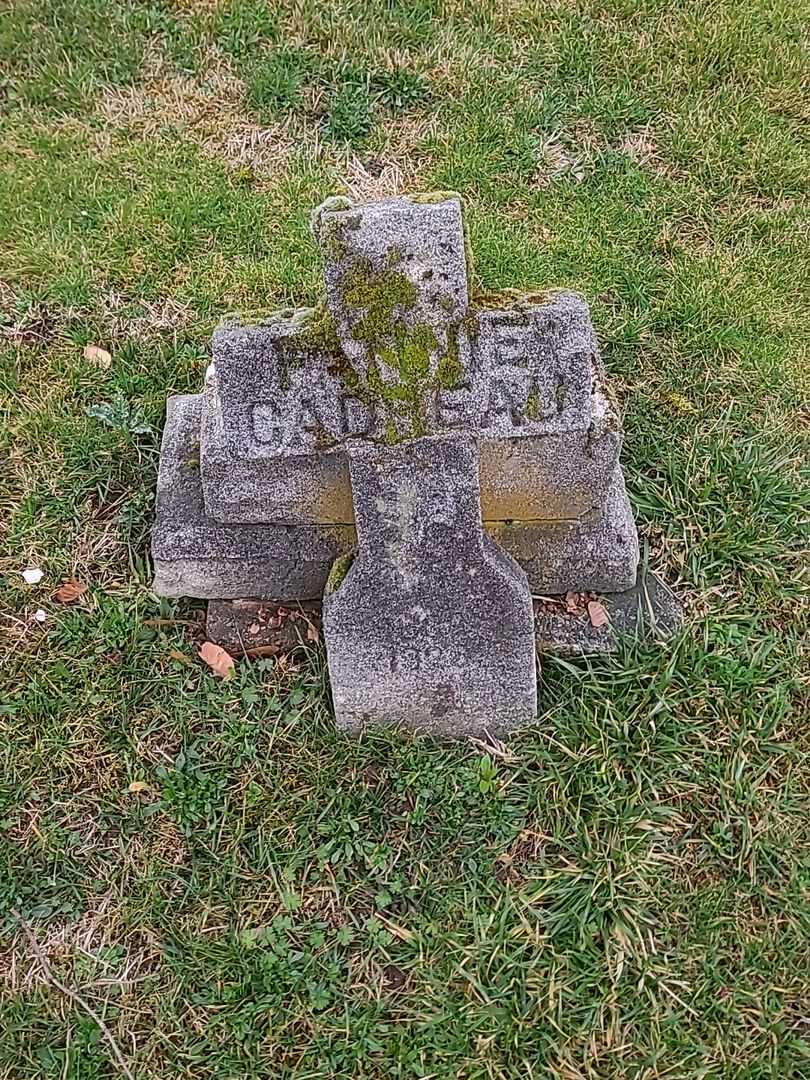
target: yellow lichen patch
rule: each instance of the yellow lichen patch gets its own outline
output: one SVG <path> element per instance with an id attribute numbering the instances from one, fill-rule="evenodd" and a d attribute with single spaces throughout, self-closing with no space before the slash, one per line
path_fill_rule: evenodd
<path id="1" fill-rule="evenodd" d="M 354 516 L 351 489 L 347 468 L 340 475 L 332 477 L 308 494 L 306 506 L 302 506 L 302 518 L 325 525 L 344 526 L 353 526 Z"/>
<path id="2" fill-rule="evenodd" d="M 340 588 L 348 573 L 354 560 L 354 553 L 352 552 L 338 557 L 333 564 L 328 577 L 325 588 L 325 594 L 329 595 L 335 592 Z"/>

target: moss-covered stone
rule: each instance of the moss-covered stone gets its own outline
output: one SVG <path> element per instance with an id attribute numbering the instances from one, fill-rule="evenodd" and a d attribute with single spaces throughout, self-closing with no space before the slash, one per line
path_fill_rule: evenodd
<path id="1" fill-rule="evenodd" d="M 460 350 L 459 337 L 462 327 L 462 320 L 449 325 L 447 333 L 447 352 L 440 358 L 437 368 L 437 378 L 440 386 L 445 389 L 455 389 L 463 382 L 464 372 L 460 357 Z"/>
<path id="2" fill-rule="evenodd" d="M 541 407 L 540 396 L 536 387 L 530 391 L 526 403 L 525 410 L 526 418 L 532 421 L 537 421 L 540 419 Z"/>
<path id="3" fill-rule="evenodd" d="M 352 329 L 352 337 L 370 347 L 378 349 L 393 339 L 397 324 L 397 308 L 404 312 L 415 307 L 418 295 L 416 287 L 405 274 L 391 269 L 375 271 L 367 260 L 360 260 L 347 271 L 343 278 L 343 299 L 349 308 L 363 313 Z"/>
<path id="4" fill-rule="evenodd" d="M 344 211 L 352 208 L 353 204 L 352 200 L 346 196 L 330 196 L 312 211 L 310 218 L 310 225 L 312 233 L 316 240 L 320 240 L 324 214 L 334 212 Z"/>
<path id="5" fill-rule="evenodd" d="M 449 191 L 439 191 L 423 192 L 406 194 L 404 197 L 413 203 L 418 204 L 433 204 L 443 202 L 449 199 L 455 199 L 462 203 L 461 195 L 456 191 L 447 190 Z"/>
<path id="6" fill-rule="evenodd" d="M 339 589 L 346 577 L 354 560 L 355 554 L 353 551 L 337 558 L 334 562 L 329 573 L 325 587 L 325 594 L 329 595 L 335 592 Z"/>
<path id="7" fill-rule="evenodd" d="M 519 311 L 547 304 L 553 300 L 562 290 L 552 288 L 548 289 L 534 287 L 529 289 L 507 288 L 495 291 L 477 291 L 471 299 L 471 304 L 481 310 L 502 310 Z"/>
<path id="8" fill-rule="evenodd" d="M 410 322 L 407 317 L 417 305 L 418 289 L 405 274 L 395 268 L 405 255 L 398 248 L 392 248 L 386 254 L 383 267 L 376 270 L 368 260 L 360 260 L 347 271 L 342 281 L 342 296 L 347 307 L 356 317 L 351 329 L 352 338 L 366 346 L 366 373 L 351 380 L 345 371 L 347 388 L 372 408 L 381 410 L 385 417 L 385 440 L 389 442 L 418 437 L 427 431 L 426 405 L 436 377 L 433 371 L 439 347 L 435 333 L 427 324 Z M 380 370 L 379 363 L 389 370 L 390 378 Z"/>
<path id="9" fill-rule="evenodd" d="M 306 309 L 306 317 L 299 320 L 301 328 L 300 332 L 296 337 L 296 345 L 302 348 L 313 350 L 321 350 L 332 353 L 339 352 L 341 347 L 340 340 L 334 320 L 326 302 L 322 297 L 313 309 Z"/>
<path id="10" fill-rule="evenodd" d="M 345 223 L 342 219 L 331 218 L 321 225 L 318 241 L 324 255 L 331 260 L 336 261 L 342 260 L 348 254 L 344 235 Z"/>

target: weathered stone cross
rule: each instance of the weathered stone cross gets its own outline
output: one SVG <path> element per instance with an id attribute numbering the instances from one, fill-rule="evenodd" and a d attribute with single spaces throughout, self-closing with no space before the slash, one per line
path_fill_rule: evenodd
<path id="1" fill-rule="evenodd" d="M 154 549 L 159 591 L 170 595 L 265 596 L 288 600 L 313 598 L 324 592 L 324 629 L 337 720 L 353 730 L 370 723 L 400 724 L 441 733 L 505 731 L 532 718 L 535 710 L 535 647 L 532 592 L 627 589 L 635 582 L 638 546 L 618 462 L 620 439 L 616 414 L 607 396 L 587 306 L 575 294 L 509 294 L 470 302 L 469 257 L 457 195 L 403 197 L 362 205 L 331 198 L 313 214 L 313 229 L 324 259 L 326 302 L 316 309 L 282 312 L 258 327 L 225 324 L 214 338 L 214 374 L 202 397 L 175 398 L 164 443 Z M 192 484 L 178 455 L 189 445 L 199 431 L 199 476 Z"/>

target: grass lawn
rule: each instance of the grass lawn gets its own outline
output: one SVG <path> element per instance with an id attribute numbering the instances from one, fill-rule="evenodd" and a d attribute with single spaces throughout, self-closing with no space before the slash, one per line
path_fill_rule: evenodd
<path id="1" fill-rule="evenodd" d="M 10 0 L 0 31 L 0 1078 L 412 1078 L 810 1078 L 810 771 L 802 532 L 807 519 L 808 283 L 808 0 L 688 0 L 268 0 Z M 371 197 L 401 189 L 463 192 L 481 287 L 569 285 L 588 297 L 626 420 L 625 464 L 647 557 L 686 598 L 688 625 L 671 647 L 629 643 L 620 656 L 590 663 L 545 662 L 538 721 L 491 760 L 480 746 L 374 734 L 357 741 L 332 730 L 322 652 L 243 665 L 227 684 L 202 669 L 188 624 L 201 604 L 160 602 L 151 594 L 148 538 L 166 393 L 200 389 L 211 330 L 227 310 L 250 317 L 319 295 L 318 262 L 308 230 L 309 209 L 332 192 Z M 90 586 L 74 604 L 56 604 L 53 591 L 70 576 Z M 22 581 L 26 566 L 45 571 L 38 586 Z"/>

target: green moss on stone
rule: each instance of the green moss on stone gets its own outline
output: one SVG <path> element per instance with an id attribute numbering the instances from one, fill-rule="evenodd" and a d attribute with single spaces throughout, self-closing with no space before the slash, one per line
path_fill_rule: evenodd
<path id="1" fill-rule="evenodd" d="M 463 322 L 459 321 L 451 324 L 448 328 L 447 335 L 447 352 L 440 358 L 437 370 L 437 378 L 440 386 L 445 389 L 454 389 L 463 381 L 464 371 L 460 358 L 459 337 Z"/>
<path id="2" fill-rule="evenodd" d="M 320 235 L 323 222 L 323 218 L 326 213 L 344 211 L 352 208 L 354 204 L 347 196 L 330 196 L 311 212 L 310 223 L 312 233 L 316 240 L 320 241 Z"/>
<path id="3" fill-rule="evenodd" d="M 429 192 L 410 193 L 405 196 L 408 200 L 416 204 L 434 204 L 446 201 L 452 199 L 462 202 L 461 195 L 455 191 L 433 191 Z"/>
<path id="4" fill-rule="evenodd" d="M 347 309 L 352 337 L 365 347 L 365 371 L 360 373 L 347 363 L 341 367 L 347 390 L 384 417 L 384 441 L 391 443 L 424 435 L 428 429 L 428 412 L 431 401 L 439 389 L 454 389 L 462 383 L 465 374 L 460 355 L 460 334 L 472 325 L 468 319 L 457 319 L 448 326 L 446 347 L 443 353 L 435 331 L 429 324 L 414 320 L 413 310 L 419 301 L 419 290 L 406 274 L 396 269 L 404 254 L 395 246 L 383 255 L 382 266 L 374 266 L 368 259 L 360 260 L 345 272 L 341 285 L 342 297 Z M 449 296 L 442 306 L 447 312 L 456 306 Z"/>
<path id="5" fill-rule="evenodd" d="M 532 421 L 538 421 L 540 418 L 540 397 L 537 388 L 533 388 L 529 394 L 526 403 L 525 412 L 528 419 Z"/>
<path id="6" fill-rule="evenodd" d="M 307 319 L 301 320 L 301 332 L 296 336 L 295 344 L 300 347 L 313 350 L 321 350 L 332 353 L 338 353 L 341 349 L 340 340 L 335 323 L 326 301 L 322 297 L 313 309 L 308 309 Z"/>
<path id="7" fill-rule="evenodd" d="M 477 292 L 472 299 L 472 304 L 477 308 L 483 310 L 498 310 L 525 311 L 529 308 L 547 303 L 550 298 L 550 294 L 537 290 L 528 291 L 514 288 L 506 288 L 501 290 Z"/>
<path id="8" fill-rule="evenodd" d="M 318 237 L 318 243 L 325 258 L 331 261 L 338 262 L 345 258 L 347 251 L 344 234 L 345 226 L 345 221 L 341 219 L 330 219 L 321 225 Z"/>
<path id="9" fill-rule="evenodd" d="M 395 323 L 395 313 L 397 309 L 408 310 L 415 306 L 418 294 L 416 287 L 403 273 L 392 270 L 374 271 L 368 260 L 359 260 L 343 277 L 343 298 L 347 306 L 354 309 L 361 309 L 364 313 L 352 330 L 352 337 L 372 347 L 377 347 L 392 339 Z"/>
<path id="10" fill-rule="evenodd" d="M 328 595 L 337 591 L 345 579 L 354 560 L 354 553 L 352 552 L 338 557 L 332 565 L 325 587 L 325 593 Z"/>
<path id="11" fill-rule="evenodd" d="M 398 432 L 395 424 L 393 420 L 389 420 L 386 425 L 384 436 L 384 440 L 387 445 L 395 445 L 399 440 Z"/>

